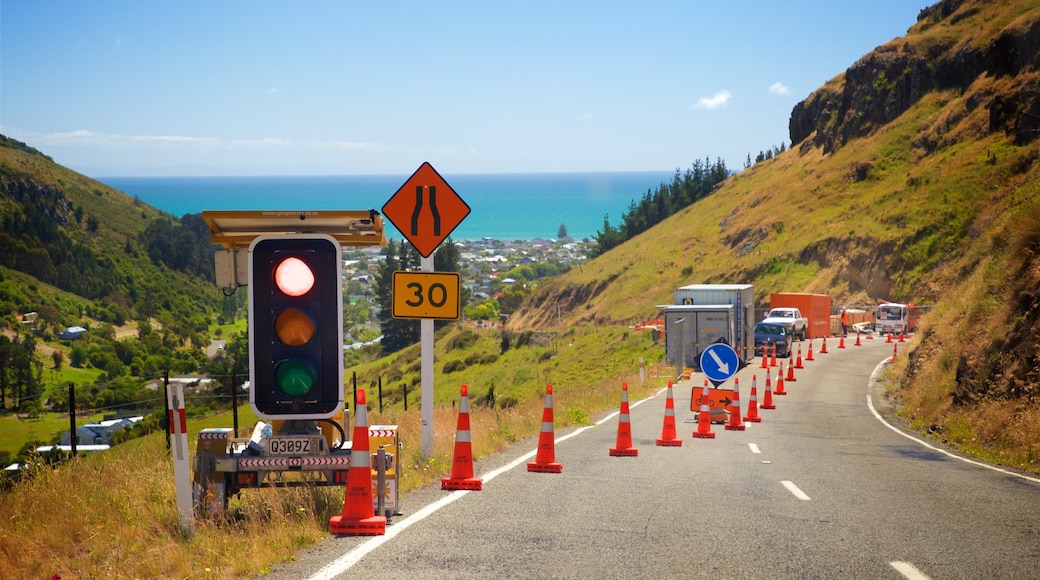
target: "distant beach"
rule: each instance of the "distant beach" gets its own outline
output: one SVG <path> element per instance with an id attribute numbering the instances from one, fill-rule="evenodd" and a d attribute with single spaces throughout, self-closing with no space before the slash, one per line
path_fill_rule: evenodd
<path id="1" fill-rule="evenodd" d="M 529 240 L 537 238 L 556 238 L 562 223 L 571 238 L 580 239 L 593 236 L 602 230 L 605 216 L 615 228 L 631 205 L 673 178 L 674 171 L 525 174 L 477 174 L 441 175 L 469 207 L 472 213 L 451 233 L 456 240 L 491 238 L 503 240 Z M 107 177 L 98 180 L 154 207 L 177 217 L 209 210 L 310 209 L 329 210 L 380 209 L 407 179 L 409 175 L 353 176 L 201 177 Z M 393 239 L 404 239 L 388 221 L 387 236 Z"/>

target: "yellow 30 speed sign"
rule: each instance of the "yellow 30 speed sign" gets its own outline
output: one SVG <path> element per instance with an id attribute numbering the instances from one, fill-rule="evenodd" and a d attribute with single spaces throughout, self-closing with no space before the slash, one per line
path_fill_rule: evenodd
<path id="1" fill-rule="evenodd" d="M 393 318 L 422 319 L 458 319 L 460 315 L 460 275 L 455 272 L 430 272 L 394 271 L 392 277 L 392 314 Z"/>

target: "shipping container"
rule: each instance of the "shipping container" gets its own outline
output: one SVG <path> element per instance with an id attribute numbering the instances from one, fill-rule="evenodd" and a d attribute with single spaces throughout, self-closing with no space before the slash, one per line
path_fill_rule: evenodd
<path id="1" fill-rule="evenodd" d="M 700 358 L 702 351 L 712 344 L 720 342 L 733 346 L 733 337 L 736 332 L 735 307 L 731 305 L 703 305 L 699 306 L 668 305 L 664 307 L 666 361 L 675 367 L 678 375 L 686 368 L 691 368 L 700 373 Z"/>
<path id="2" fill-rule="evenodd" d="M 735 332 L 730 338 L 729 344 L 735 350 L 742 361 L 747 362 L 754 358 L 754 337 L 755 311 L 753 286 L 748 284 L 694 284 L 677 288 L 674 292 L 674 305 L 730 305 L 734 307 L 734 322 Z"/>
<path id="3" fill-rule="evenodd" d="M 828 295 L 809 293 L 772 293 L 770 297 L 770 308 L 785 307 L 799 309 L 804 317 L 808 318 L 808 323 L 806 337 L 810 339 L 827 337 L 831 335 L 830 319 L 831 313 L 831 299 Z"/>

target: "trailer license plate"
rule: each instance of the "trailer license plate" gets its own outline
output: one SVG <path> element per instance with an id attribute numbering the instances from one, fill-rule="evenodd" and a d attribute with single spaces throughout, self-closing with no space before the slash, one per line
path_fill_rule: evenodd
<path id="1" fill-rule="evenodd" d="M 318 438 L 314 437 L 280 437 L 269 440 L 268 447 L 268 452 L 272 455 L 297 455 L 314 454 L 318 453 Z"/>

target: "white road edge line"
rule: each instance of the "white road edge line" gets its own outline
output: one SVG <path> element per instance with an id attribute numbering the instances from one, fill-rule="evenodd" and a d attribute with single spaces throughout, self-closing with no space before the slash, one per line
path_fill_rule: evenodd
<path id="1" fill-rule="evenodd" d="M 1032 477 L 1011 471 L 992 465 L 960 456 L 930 444 L 922 439 L 905 433 L 885 420 L 875 408 L 872 401 L 872 392 L 883 367 L 891 362 L 891 358 L 886 358 L 876 366 L 869 379 L 866 397 L 867 405 L 872 414 L 884 425 L 896 433 L 929 449 L 966 463 L 1023 479 L 1036 483 L 1040 483 L 1040 478 Z"/>
<path id="2" fill-rule="evenodd" d="M 410 516 L 387 527 L 384 535 L 374 537 L 360 544 L 336 560 L 330 563 L 308 578 L 308 580 L 323 580 L 335 578 L 357 564 L 362 558 L 393 538 L 413 524 L 422 520 L 471 492 L 464 490 L 450 492 L 441 499 L 425 506 Z M 486 482 L 525 463 L 536 455 L 537 449 L 527 453 L 507 464 L 480 477 Z M 586 426 L 554 439 L 554 445 L 578 435 L 593 427 Z M 631 404 L 630 408 L 637 406 L 667 391 L 667 387 L 648 397 Z M 599 426 L 620 414 L 620 409 L 599 421 L 594 426 Z"/>
<path id="3" fill-rule="evenodd" d="M 787 480 L 783 480 L 785 481 L 781 481 L 782 485 L 786 488 L 797 498 L 804 501 L 809 501 L 812 499 L 801 490 L 792 482 Z"/>
<path id="4" fill-rule="evenodd" d="M 929 577 L 908 562 L 895 561 L 888 563 L 897 571 L 909 580 L 929 580 Z"/>

